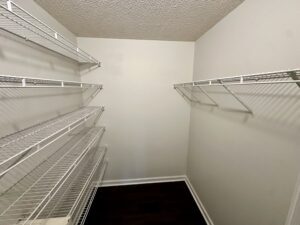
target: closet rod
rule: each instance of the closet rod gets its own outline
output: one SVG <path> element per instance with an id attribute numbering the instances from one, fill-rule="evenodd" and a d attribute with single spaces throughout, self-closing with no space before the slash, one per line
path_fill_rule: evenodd
<path id="1" fill-rule="evenodd" d="M 48 79 L 40 78 L 28 77 L 18 76 L 4 75 L 0 75 L 0 88 L 84 88 L 97 88 L 102 89 L 104 85 L 98 84 L 86 83 L 82 82 L 70 81 L 62 80 Z"/>

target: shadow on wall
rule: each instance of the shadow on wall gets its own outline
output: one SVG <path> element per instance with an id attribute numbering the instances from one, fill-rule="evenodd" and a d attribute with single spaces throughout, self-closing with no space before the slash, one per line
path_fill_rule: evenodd
<path id="1" fill-rule="evenodd" d="M 282 132 L 296 137 L 300 131 L 300 87 L 295 83 L 283 83 L 281 84 L 266 84 L 240 85 L 230 86 L 229 88 L 241 102 L 238 101 L 229 91 L 222 86 L 211 86 L 199 87 L 195 86 L 185 87 L 179 87 L 175 88 L 180 95 L 193 107 L 210 113 L 218 116 L 222 116 L 235 121 L 260 128 L 265 128 L 275 132 L 276 131 Z M 241 104 L 242 101 L 245 105 Z"/>
<path id="2" fill-rule="evenodd" d="M 40 123 L 47 120 L 72 111 L 88 104 L 100 90 L 96 88 L 84 89 L 52 88 L 0 88 L 0 137 L 2 137 Z M 0 74 L 7 75 L 33 77 L 52 79 L 78 81 L 79 79 L 79 64 L 73 60 L 47 49 L 2 30 L 0 30 Z M 0 85 L 4 84 L 2 80 Z"/>
<path id="3" fill-rule="evenodd" d="M 18 88 L 0 88 L 0 122 L 1 126 L 0 137 L 2 137 L 9 134 L 23 129 L 30 126 L 35 125 L 44 121 L 58 116 L 71 111 L 78 107 L 85 106 L 99 93 L 100 89 L 96 88 L 84 89 L 75 90 L 77 89 L 49 88 L 24 88 L 26 89 Z M 79 100 L 83 98 L 83 103 L 74 104 L 74 98 Z"/>

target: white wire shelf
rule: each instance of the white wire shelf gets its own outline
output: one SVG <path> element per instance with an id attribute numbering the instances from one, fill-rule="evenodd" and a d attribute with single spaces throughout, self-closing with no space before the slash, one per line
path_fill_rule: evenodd
<path id="1" fill-rule="evenodd" d="M 80 63 L 88 63 L 100 66 L 100 62 L 81 49 L 71 42 L 67 40 L 64 36 L 60 34 L 43 22 L 35 17 L 12 1 L 10 0 L 0 0 L 0 28 L 4 30 L 14 34 L 38 45 L 72 59 Z"/>
<path id="2" fill-rule="evenodd" d="M 86 122 L 88 119 L 92 118 L 97 115 L 101 115 L 104 110 L 104 107 L 85 107 L 76 111 L 69 113 L 48 121 L 16 133 L 2 138 L 0 140 L 0 178 L 4 175 L 9 171 L 33 155 L 41 151 L 46 147 Z"/>
<path id="3" fill-rule="evenodd" d="M 183 83 L 179 83 L 174 85 L 174 88 L 187 87 L 193 86 L 197 87 L 202 86 L 210 86 L 239 85 L 243 85 L 266 84 L 278 84 L 291 83 L 300 84 L 300 69 L 296 69 L 294 70 L 280 71 L 274 72 L 264 73 L 245 75 L 235 76 L 231 77 L 219 78 L 204 80 L 189 82 Z"/>
<path id="4" fill-rule="evenodd" d="M 95 147 L 99 142 L 100 138 L 106 129 L 102 128 L 90 128 L 92 129 L 82 131 L 83 135 L 79 138 L 77 134 L 71 143 L 65 145 L 61 148 L 47 160 L 40 165 L 22 180 L 0 196 L 1 204 L 5 202 L 7 206 L 0 214 L 0 225 L 22 224 L 25 225 L 32 224 L 36 224 L 38 218 L 47 207 L 47 206 L 58 193 L 61 193 L 61 188 L 70 186 L 68 184 L 78 178 L 78 174 L 82 174 L 84 172 L 95 171 L 96 165 L 100 163 L 105 153 L 100 151 Z M 37 175 L 37 171 L 43 171 L 43 173 Z M 29 182 L 29 186 L 23 185 Z"/>
<path id="5" fill-rule="evenodd" d="M 42 219 L 59 218 L 65 217 L 69 218 L 69 224 L 78 224 L 79 219 L 87 204 L 88 200 L 89 200 L 97 182 L 102 179 L 104 172 L 104 156 L 107 149 L 99 149 L 95 154 L 89 161 L 85 162 L 85 166 L 78 173 L 74 173 L 74 177 L 71 177 L 60 190 L 52 199 L 47 206 L 39 216 L 38 219 Z"/>
<path id="6" fill-rule="evenodd" d="M 94 84 L 81 82 L 69 81 L 60 80 L 48 79 L 38 78 L 28 77 L 18 76 L 4 75 L 0 75 L 0 88 L 80 88 L 84 89 L 89 88 L 96 88 L 101 89 L 104 87 L 100 84 Z"/>
<path id="7" fill-rule="evenodd" d="M 101 169 L 100 175 L 98 181 L 94 182 L 93 183 L 91 188 L 89 192 L 86 196 L 87 196 L 85 202 L 82 204 L 81 204 L 83 207 L 77 210 L 76 215 L 74 212 L 74 216 L 70 216 L 72 217 L 70 218 L 74 225 L 76 224 L 84 225 L 90 209 L 92 205 L 93 201 L 101 182 L 102 182 L 108 164 L 107 160 L 103 165 Z"/>
<path id="8" fill-rule="evenodd" d="M 210 103 L 203 103 L 206 105 L 216 106 L 221 108 L 219 104 L 209 92 L 204 89 L 206 87 L 214 87 L 219 86 L 224 88 L 226 92 L 232 96 L 245 110 L 241 111 L 248 113 L 253 114 L 252 110 L 236 93 L 229 88 L 230 86 L 253 85 L 274 85 L 287 84 L 296 85 L 300 88 L 300 72 L 299 68 L 294 70 L 290 70 L 264 73 L 245 75 L 229 77 L 220 78 L 204 80 L 195 81 L 183 83 L 174 84 L 174 88 L 185 98 L 192 102 L 203 104 L 202 102 L 195 100 L 192 91 L 190 94 L 186 94 L 183 90 L 188 89 L 191 91 L 196 88 L 210 100 Z"/>

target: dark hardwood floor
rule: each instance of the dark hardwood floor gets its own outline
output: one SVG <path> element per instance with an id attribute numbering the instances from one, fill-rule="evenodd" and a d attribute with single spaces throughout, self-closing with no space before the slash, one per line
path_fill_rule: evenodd
<path id="1" fill-rule="evenodd" d="M 111 187 L 103 187 L 98 190 L 91 208 L 85 223 L 85 225 L 180 225 L 206 225 L 205 221 L 200 212 L 188 188 L 184 182 L 167 182 L 169 183 L 146 184 Z"/>

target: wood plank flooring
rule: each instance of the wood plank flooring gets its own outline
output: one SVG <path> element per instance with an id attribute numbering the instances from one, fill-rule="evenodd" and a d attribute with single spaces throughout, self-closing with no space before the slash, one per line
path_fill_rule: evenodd
<path id="1" fill-rule="evenodd" d="M 86 221 L 85 225 L 180 225 L 206 225 L 205 221 L 200 212 L 185 182 L 170 182 L 166 183 L 146 184 L 110 187 L 103 187 L 98 190 Z"/>

